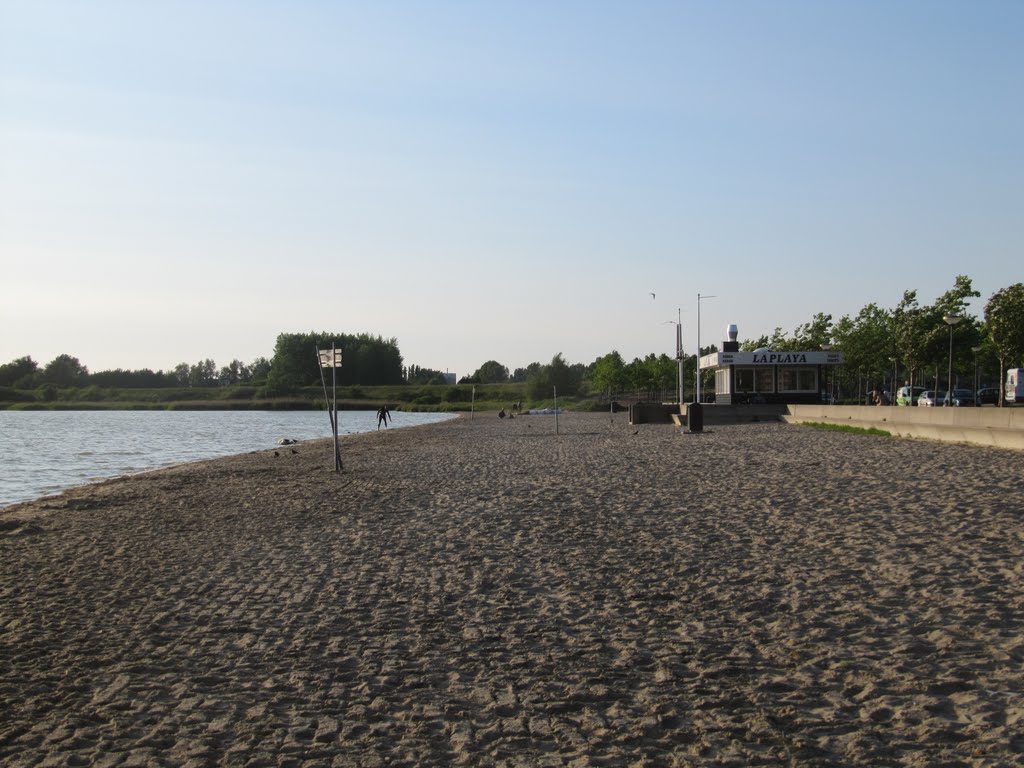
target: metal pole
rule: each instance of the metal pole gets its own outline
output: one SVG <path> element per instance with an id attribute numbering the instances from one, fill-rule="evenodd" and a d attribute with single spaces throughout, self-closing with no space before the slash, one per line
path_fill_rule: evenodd
<path id="1" fill-rule="evenodd" d="M 556 420 L 556 435 L 559 434 L 559 416 L 557 402 L 557 386 L 553 386 L 554 408 Z"/>
<path id="2" fill-rule="evenodd" d="M 979 376 L 978 353 L 983 350 L 983 346 L 979 345 L 971 348 L 974 355 L 974 382 L 975 402 L 975 406 L 979 408 L 981 404 L 978 396 L 979 384 Z"/>
<path id="3" fill-rule="evenodd" d="M 335 433 L 335 423 L 330 401 L 326 388 L 325 379 L 323 372 L 323 361 L 320 354 L 319 348 L 317 348 L 316 352 L 318 367 L 320 370 L 324 396 L 325 398 L 325 404 L 328 408 L 329 420 L 331 425 L 332 433 Z"/>
<path id="4" fill-rule="evenodd" d="M 475 418 L 475 385 L 472 386 L 471 405 L 471 420 Z"/>
<path id="5" fill-rule="evenodd" d="M 336 392 L 336 380 L 337 358 L 334 342 L 332 344 L 332 355 L 331 359 L 332 369 L 332 383 L 333 405 L 334 416 L 333 420 L 334 428 L 334 437 L 335 461 L 336 471 L 341 471 L 342 465 L 338 435 L 338 418 Z"/>
<path id="6" fill-rule="evenodd" d="M 952 406 L 952 393 L 953 389 L 952 372 L 953 331 L 953 324 L 949 324 L 949 358 L 948 379 L 947 398 L 943 405 Z"/>
<path id="7" fill-rule="evenodd" d="M 974 354 L 974 380 L 975 402 L 976 406 L 980 405 L 978 398 L 978 364 L 977 351 Z"/>
<path id="8" fill-rule="evenodd" d="M 701 356 L 700 335 L 700 306 L 701 296 L 698 292 L 697 332 L 697 369 L 695 395 L 695 402 L 701 403 L 701 371 L 700 360 Z"/>
<path id="9" fill-rule="evenodd" d="M 681 407 L 684 402 L 684 363 L 682 339 L 681 314 L 681 308 L 678 308 L 677 337 L 677 348 L 676 352 L 677 362 L 678 394 L 678 401 L 680 405 L 680 413 Z"/>
<path id="10" fill-rule="evenodd" d="M 695 402 L 701 403 L 701 369 L 700 362 L 701 356 L 700 333 L 700 303 L 702 299 L 717 297 L 713 295 L 702 295 L 698 292 L 697 333 L 697 368 L 696 387 Z"/>

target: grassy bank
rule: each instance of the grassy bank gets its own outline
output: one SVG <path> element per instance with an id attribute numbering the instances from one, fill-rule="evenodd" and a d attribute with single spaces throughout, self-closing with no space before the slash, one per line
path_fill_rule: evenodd
<path id="1" fill-rule="evenodd" d="M 308 387 L 284 397 L 271 397 L 260 387 L 236 385 L 212 388 L 156 388 L 150 389 L 86 387 L 82 388 L 62 388 L 48 387 L 31 390 L 0 388 L 0 410 L 317 410 L 326 409 L 323 388 Z M 521 402 L 524 408 L 530 407 L 525 398 L 525 384 L 474 385 L 465 385 L 399 385 L 339 387 L 336 392 L 338 408 L 348 410 L 375 410 L 382 405 L 405 411 L 457 411 L 510 409 L 513 403 Z"/>

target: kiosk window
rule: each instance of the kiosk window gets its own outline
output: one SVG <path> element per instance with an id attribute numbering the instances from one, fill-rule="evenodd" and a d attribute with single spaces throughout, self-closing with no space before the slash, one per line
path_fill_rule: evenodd
<path id="1" fill-rule="evenodd" d="M 816 373 L 814 367 L 792 367 L 779 369 L 779 392 L 814 392 L 817 388 Z"/>
<path id="2" fill-rule="evenodd" d="M 774 390 L 773 371 L 771 367 L 760 367 L 756 368 L 735 368 L 736 382 L 736 392 L 745 392 L 772 393 Z"/>

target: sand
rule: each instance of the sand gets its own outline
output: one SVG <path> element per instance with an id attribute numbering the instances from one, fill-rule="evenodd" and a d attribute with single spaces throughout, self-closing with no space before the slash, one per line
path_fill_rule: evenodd
<path id="1" fill-rule="evenodd" d="M 443 424 L 356 436 L 343 441 L 345 472 L 335 475 L 328 441 L 194 464 L 98 484 L 0 511 L 0 763 L 5 765 L 646 766 L 697 765 L 1024 765 L 1024 499 L 1020 452 L 835 433 L 776 423 L 711 428 L 698 436 L 663 425 L 628 426 L 623 415 L 576 414 L 541 416 L 505 419 L 479 414 Z"/>

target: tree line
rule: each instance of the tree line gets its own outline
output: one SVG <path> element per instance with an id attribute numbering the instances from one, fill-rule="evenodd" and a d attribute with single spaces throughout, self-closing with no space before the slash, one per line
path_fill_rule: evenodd
<path id="1" fill-rule="evenodd" d="M 842 352 L 845 360 L 837 374 L 837 388 L 856 395 L 862 394 L 866 382 L 928 384 L 938 389 L 949 362 L 951 340 L 954 378 L 973 382 L 975 366 L 982 372 L 982 383 L 992 384 L 992 374 L 998 371 L 996 382 L 1003 383 L 1005 368 L 1024 365 L 1024 284 L 1017 283 L 997 291 L 986 301 L 982 318 L 968 312 L 968 300 L 980 297 L 968 276 L 957 276 L 952 287 L 929 304 L 921 304 L 916 290 L 907 290 L 895 307 L 885 308 L 870 302 L 855 315 L 844 315 L 834 322 L 831 314 L 819 312 L 788 334 L 778 327 L 772 334 L 742 341 L 740 349 L 805 350 L 832 348 Z M 111 369 L 92 373 L 76 358 L 65 353 L 41 367 L 29 355 L 0 366 L 0 387 L 23 389 L 91 386 L 121 388 L 211 387 L 244 384 L 261 387 L 267 396 L 286 395 L 330 379 L 330 372 L 320 368 L 317 349 L 341 348 L 344 362 L 335 372 L 337 385 L 444 384 L 450 381 L 444 372 L 404 363 L 396 339 L 366 334 L 314 332 L 279 334 L 271 359 L 260 357 L 248 364 L 236 359 L 221 368 L 211 359 L 179 364 L 171 371 Z M 544 400 L 556 389 L 561 396 L 596 395 L 610 398 L 624 394 L 650 399 L 668 399 L 676 392 L 678 371 L 676 358 L 652 353 L 627 363 L 615 349 L 587 364 L 567 362 L 560 352 L 547 364 L 537 362 L 512 370 L 494 359 L 484 362 L 472 375 L 461 378 L 460 384 L 523 383 L 529 400 Z M 683 357 L 686 390 L 692 391 L 697 371 L 697 354 Z M 713 392 L 712 372 L 704 371 L 703 390 Z M 701 356 L 718 350 L 715 344 L 700 349 Z"/>
<path id="2" fill-rule="evenodd" d="M 831 314 L 820 312 L 788 333 L 777 327 L 772 334 L 742 341 L 740 347 L 744 352 L 764 348 L 776 351 L 834 349 L 843 353 L 844 362 L 837 374 L 836 387 L 856 400 L 871 384 L 897 386 L 904 381 L 941 388 L 950 360 L 951 346 L 954 381 L 973 381 L 976 368 L 982 385 L 1002 386 L 1007 368 L 1024 366 L 1024 284 L 1017 283 L 997 291 L 987 300 L 981 319 L 968 311 L 968 299 L 981 297 L 968 276 L 957 276 L 952 287 L 929 304 L 921 304 L 916 290 L 906 290 L 896 306 L 888 309 L 870 302 L 855 315 L 845 315 L 834 322 Z M 527 382 L 528 392 L 548 396 L 554 383 L 565 394 L 577 394 L 582 388 L 592 394 L 633 393 L 655 399 L 676 391 L 678 372 L 677 361 L 666 354 L 649 354 L 628 363 L 614 350 L 586 366 L 566 364 L 559 354 L 547 366 L 536 363 L 515 372 Z M 496 383 L 516 380 L 502 364 L 491 359 L 463 382 Z M 697 354 L 684 356 L 684 386 L 692 392 L 697 376 Z M 713 393 L 713 371 L 703 371 L 702 389 Z M 699 350 L 701 356 L 719 350 L 714 343 Z"/>

